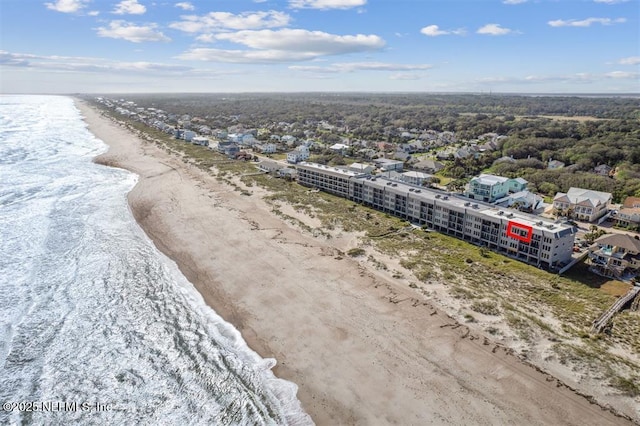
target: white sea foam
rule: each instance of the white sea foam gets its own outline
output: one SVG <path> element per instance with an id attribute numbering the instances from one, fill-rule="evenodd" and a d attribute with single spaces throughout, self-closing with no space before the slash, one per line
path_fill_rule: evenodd
<path id="1" fill-rule="evenodd" d="M 248 347 L 237 330 L 213 312 L 172 262 L 159 252 L 134 221 L 126 203 L 126 194 L 136 182 L 136 176 L 124 171 L 95 165 L 90 160 L 107 148 L 87 130 L 71 99 L 64 97 L 26 96 L 0 96 L 0 378 L 0 402 L 39 401 L 77 403 L 76 410 L 34 412 L 0 411 L 0 424 L 252 424 L 312 424 L 295 397 L 297 388 L 293 383 L 278 379 L 270 372 L 276 360 L 261 358 Z M 96 403 L 105 404 L 110 410 L 96 411 Z M 88 410 L 80 409 L 82 403 L 91 404 Z"/>

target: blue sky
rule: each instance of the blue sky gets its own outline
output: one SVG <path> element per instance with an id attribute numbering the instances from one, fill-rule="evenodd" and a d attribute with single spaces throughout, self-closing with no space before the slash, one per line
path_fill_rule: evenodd
<path id="1" fill-rule="evenodd" d="M 241 0 L 171 1 L 131 0 L 0 0 L 0 93 L 238 92 L 321 91 L 430 92 L 609 93 L 640 93 L 640 0 Z"/>

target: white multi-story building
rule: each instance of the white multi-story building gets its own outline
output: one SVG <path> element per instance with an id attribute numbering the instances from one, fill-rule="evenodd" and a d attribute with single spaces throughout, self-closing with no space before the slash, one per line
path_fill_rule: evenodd
<path id="1" fill-rule="evenodd" d="M 551 222 L 531 215 L 517 212 L 505 211 L 488 204 L 472 202 L 465 198 L 384 178 L 356 173 L 352 171 L 311 163 L 301 163 L 297 165 L 298 175 L 298 182 L 303 185 L 312 187 L 362 203 L 382 211 L 461 239 L 508 255 L 524 262 L 546 269 L 558 269 L 571 261 L 576 228 L 570 225 Z"/>

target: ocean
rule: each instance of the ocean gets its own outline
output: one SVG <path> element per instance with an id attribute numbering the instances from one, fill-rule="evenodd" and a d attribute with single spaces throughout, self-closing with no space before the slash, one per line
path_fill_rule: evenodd
<path id="1" fill-rule="evenodd" d="M 89 132 L 71 98 L 59 96 L 5 96 L 0 96 L 0 405 L 0 424 L 282 425 L 313 424 L 296 399 L 297 385 L 274 377 L 271 370 L 276 360 L 262 358 L 248 347 L 237 330 L 212 311 L 171 260 L 159 252 L 134 220 L 125 199 L 138 177 L 126 171 L 93 164 L 92 159 L 107 150 L 107 146 Z"/>

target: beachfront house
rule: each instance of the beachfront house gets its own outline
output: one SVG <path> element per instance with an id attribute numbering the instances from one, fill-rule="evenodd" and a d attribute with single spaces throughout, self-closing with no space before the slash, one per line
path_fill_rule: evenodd
<path id="1" fill-rule="evenodd" d="M 310 152 L 308 147 L 304 145 L 299 145 L 295 150 L 291 151 L 286 154 L 286 159 L 288 163 L 295 164 L 301 161 L 304 161 L 308 159 L 310 155 Z"/>
<path id="2" fill-rule="evenodd" d="M 191 141 L 192 144 L 203 146 L 209 146 L 209 139 L 205 137 L 199 136 L 195 136 Z"/>
<path id="3" fill-rule="evenodd" d="M 196 137 L 196 133 L 194 131 L 188 130 L 183 130 L 181 137 L 181 139 L 185 140 L 187 142 L 191 142 L 194 137 Z"/>
<path id="4" fill-rule="evenodd" d="M 629 275 L 636 275 L 640 269 L 640 240 L 629 235 L 625 234 L 612 234 L 610 235 L 605 235 L 596 240 L 590 249 L 588 254 L 590 261 L 592 270 L 602 275 L 622 279 Z"/>
<path id="5" fill-rule="evenodd" d="M 270 160 L 263 160 L 258 164 L 258 168 L 262 171 L 268 173 L 276 173 L 281 169 L 285 167 L 285 166 L 278 162 Z"/>

